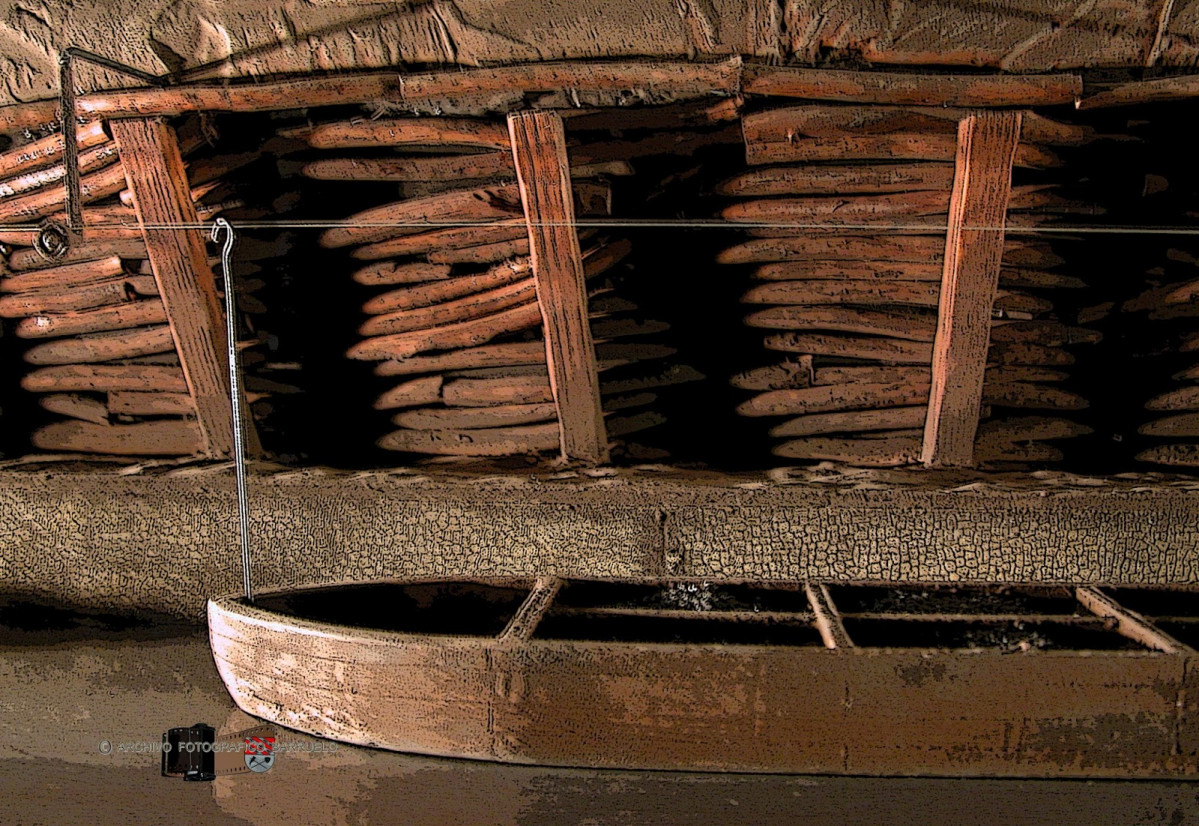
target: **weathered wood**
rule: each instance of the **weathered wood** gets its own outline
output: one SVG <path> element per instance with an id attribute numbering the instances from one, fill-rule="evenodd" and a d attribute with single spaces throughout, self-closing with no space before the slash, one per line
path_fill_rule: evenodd
<path id="1" fill-rule="evenodd" d="M 711 126 L 738 120 L 741 114 L 742 100 L 734 97 L 711 103 L 704 101 L 693 102 L 689 101 L 664 105 L 597 109 L 590 112 L 572 113 L 569 122 L 571 132 L 598 130 L 622 131 L 627 130 L 656 130 Z"/>
<path id="2" fill-rule="evenodd" d="M 377 398 L 374 404 L 374 410 L 388 410 L 409 407 L 415 407 L 431 404 L 440 401 L 443 384 L 442 376 L 427 376 L 403 382 L 382 394 Z"/>
<path id="3" fill-rule="evenodd" d="M 1145 405 L 1146 409 L 1154 411 L 1182 411 L 1199 410 L 1199 386 L 1188 386 L 1161 394 L 1150 399 Z"/>
<path id="4" fill-rule="evenodd" d="M 397 426 L 419 430 L 463 430 L 498 427 L 506 427 L 552 421 L 556 421 L 556 408 L 551 401 L 546 403 L 514 404 L 495 405 L 487 407 L 427 408 L 402 412 L 393 417 L 392 421 Z"/>
<path id="5" fill-rule="evenodd" d="M 1053 446 L 1039 442 L 993 442 L 987 441 L 975 445 L 975 460 L 982 465 L 1001 465 L 1015 463 L 1024 464 L 1061 462 L 1064 458 L 1064 453 Z"/>
<path id="6" fill-rule="evenodd" d="M 25 291 L 0 297 L 0 318 L 18 318 L 49 313 L 60 313 L 83 310 L 129 302 L 134 297 L 134 291 L 126 279 L 119 278 L 71 287 L 65 290 L 55 288 Z"/>
<path id="7" fill-rule="evenodd" d="M 1072 438 L 1089 434 L 1094 431 L 1086 426 L 1063 418 L 1038 416 L 1016 416 L 1010 418 L 998 419 L 982 422 L 979 427 L 975 450 L 1032 440 L 1054 440 Z"/>
<path id="8" fill-rule="evenodd" d="M 750 370 L 736 374 L 730 380 L 730 384 L 740 389 L 751 390 L 769 390 L 803 388 L 811 385 L 813 376 L 813 364 L 811 355 L 804 355 L 780 363 Z"/>
<path id="9" fill-rule="evenodd" d="M 992 343 L 988 349 L 987 358 L 988 364 L 1035 366 L 1068 366 L 1075 362 L 1074 356 L 1069 352 L 1052 347 L 1037 344 L 1023 343 Z"/>
<path id="10" fill-rule="evenodd" d="M 214 276 L 208 262 L 202 231 L 194 229 L 152 230 L 145 234 L 146 247 L 189 389 L 195 403 L 197 420 L 205 451 L 217 457 L 231 454 L 233 447 L 233 425 L 230 410 L 229 378 L 224 368 L 226 344 L 222 310 L 217 297 Z M 138 119 L 111 122 L 110 128 L 122 154 L 140 225 L 194 225 L 198 223 L 176 136 L 171 128 L 161 121 Z M 252 421 L 245 422 L 247 448 L 252 454 L 259 451 L 256 431 Z"/>
<path id="11" fill-rule="evenodd" d="M 467 456 L 502 456 L 551 451 L 560 448 L 559 424 L 555 421 L 529 425 L 469 430 L 441 430 L 433 431 L 405 429 L 393 432 L 379 439 L 376 444 L 383 449 L 407 452 Z"/>
<path id="12" fill-rule="evenodd" d="M 729 264 L 765 262 L 811 261 L 833 261 L 902 262 L 922 264 L 940 261 L 944 252 L 944 242 L 941 238 L 916 236 L 871 236 L 828 234 L 814 234 L 798 237 L 770 238 L 748 241 L 723 251 L 717 257 L 718 262 Z"/>
<path id="13" fill-rule="evenodd" d="M 1000 270 L 999 283 L 1001 287 L 1023 287 L 1045 289 L 1078 289 L 1087 287 L 1086 282 L 1079 278 L 1038 270 L 1006 268 Z"/>
<path id="14" fill-rule="evenodd" d="M 0 181 L 0 199 L 8 198 L 59 183 L 65 176 L 66 169 L 61 163 L 20 174 Z M 77 167 L 80 173 L 92 172 L 116 161 L 118 157 L 117 149 L 115 143 L 108 141 L 80 153 L 78 158 Z"/>
<path id="15" fill-rule="evenodd" d="M 895 222 L 908 223 L 922 217 L 944 215 L 949 207 L 949 191 L 920 190 L 914 192 L 832 197 L 776 198 L 743 201 L 725 208 L 720 215 L 728 221 L 754 223 L 777 223 L 862 224 L 874 222 L 886 229 Z"/>
<path id="16" fill-rule="evenodd" d="M 758 267 L 753 274 L 754 280 L 773 281 L 837 280 L 862 280 L 916 282 L 935 282 L 939 286 L 943 267 L 938 263 L 926 263 L 879 261 L 848 261 L 807 261 L 771 263 Z"/>
<path id="17" fill-rule="evenodd" d="M 875 335 L 921 342 L 933 342 L 937 316 L 917 309 L 874 310 L 838 307 L 779 306 L 753 313 L 746 317 L 745 323 L 752 327 L 783 330 L 821 330 Z"/>
<path id="18" fill-rule="evenodd" d="M 375 260 L 403 256 L 412 256 L 444 251 L 498 244 L 523 238 L 527 240 L 527 229 L 523 222 L 516 223 L 498 222 L 491 225 L 456 227 L 394 238 L 357 248 L 352 253 L 353 257 L 362 260 Z"/>
<path id="19" fill-rule="evenodd" d="M 190 395 L 186 393 L 128 391 L 114 391 L 107 394 L 107 409 L 111 414 L 143 416 L 194 415 L 194 404 Z"/>
<path id="20" fill-rule="evenodd" d="M 1041 75 L 959 75 L 813 69 L 749 64 L 743 68 L 742 90 L 745 94 L 860 103 L 929 106 L 987 107 L 1038 106 L 1074 103 L 1082 93 L 1082 79 L 1077 75 L 1063 74 Z"/>
<path id="21" fill-rule="evenodd" d="M 99 425 L 88 422 L 71 421 L 54 423 L 35 430 L 31 436 L 33 446 L 46 450 L 129 456 L 173 456 L 200 453 L 204 448 L 204 441 L 195 422 L 181 419 L 166 419 L 133 424 Z"/>
<path id="22" fill-rule="evenodd" d="M 741 65 L 739 56 L 721 62 L 701 64 L 688 61 L 626 61 L 604 62 L 564 61 L 423 73 L 372 72 L 252 83 L 203 83 L 180 86 L 106 91 L 82 95 L 77 98 L 78 113 L 95 118 L 173 116 L 193 111 L 256 112 L 389 101 L 408 107 L 448 99 L 489 98 L 557 88 L 604 92 L 614 89 L 649 88 L 676 98 L 706 98 L 714 94 L 735 95 L 740 81 Z"/>
<path id="23" fill-rule="evenodd" d="M 40 138 L 23 145 L 11 148 L 0 154 L 0 178 L 9 178 L 30 170 L 38 169 L 54 163 L 61 163 L 64 151 L 64 141 L 61 133 L 56 133 Z M 77 144 L 81 150 L 96 146 L 109 140 L 101 122 L 91 122 L 77 127 L 76 138 Z"/>
<path id="24" fill-rule="evenodd" d="M 938 318 L 933 349 L 932 384 L 920 460 L 931 466 L 969 466 L 972 462 L 990 333 L 992 309 L 995 301 L 1004 245 L 1003 229 L 1011 190 L 1012 165 L 1017 151 L 1021 121 L 1019 113 L 971 113 L 959 123 L 956 169 L 945 249 Z"/>
<path id="25" fill-rule="evenodd" d="M 484 272 L 459 276 L 431 282 L 412 287 L 401 288 L 377 295 L 363 305 L 363 312 L 374 315 L 431 306 L 503 286 L 531 275 L 531 264 L 527 258 L 507 261 Z"/>
<path id="26" fill-rule="evenodd" d="M 922 405 L 868 410 L 859 410 L 807 415 L 792 419 L 771 429 L 768 434 L 775 437 L 794 437 L 820 435 L 835 433 L 853 433 L 877 431 L 906 430 L 922 427 L 926 416 L 926 407 Z"/>
<path id="27" fill-rule="evenodd" d="M 842 365 L 818 366 L 813 370 L 812 386 L 835 385 L 855 383 L 928 383 L 931 379 L 931 370 L 925 366 L 914 366 Z"/>
<path id="28" fill-rule="evenodd" d="M 109 424 L 108 411 L 103 402 L 98 400 L 93 397 L 76 394 L 52 394 L 41 397 L 38 401 L 40 406 L 47 411 L 71 418 L 103 425 Z"/>
<path id="29" fill-rule="evenodd" d="M 536 287 L 532 278 L 526 279 L 430 306 L 406 309 L 373 316 L 358 328 L 359 334 L 365 336 L 385 336 L 419 330 L 428 330 L 458 322 L 481 318 L 512 307 L 528 303 L 536 298 Z"/>
<path id="30" fill-rule="evenodd" d="M 431 252 L 427 256 L 430 262 L 441 264 L 492 264 L 521 256 L 528 256 L 531 251 L 527 230 L 525 237 L 503 242 L 459 249 L 442 249 Z"/>
<path id="31" fill-rule="evenodd" d="M 1065 325 L 1055 321 L 1018 321 L 992 325 L 990 337 L 994 343 L 1025 343 L 1053 347 L 1077 344 L 1092 344 L 1102 340 L 1102 333 L 1087 328 Z"/>
<path id="32" fill-rule="evenodd" d="M 168 324 L 131 330 L 63 338 L 37 345 L 25 351 L 23 357 L 26 362 L 37 365 L 76 364 L 103 362 L 119 359 L 133 358 L 161 353 L 175 353 L 175 344 Z"/>
<path id="33" fill-rule="evenodd" d="M 889 364 L 931 364 L 932 352 L 931 342 L 920 342 L 889 338 L 862 336 L 848 336 L 795 333 L 766 336 L 763 341 L 765 347 L 770 350 L 862 359 Z"/>
<path id="34" fill-rule="evenodd" d="M 563 583 L 559 577 L 539 577 L 534 583 L 529 594 L 512 617 L 498 638 L 499 643 L 518 644 L 531 639 L 539 623 L 551 607 Z"/>
<path id="35" fill-rule="evenodd" d="M 347 357 L 359 360 L 382 360 L 406 358 L 430 350 L 445 350 L 472 347 L 484 344 L 497 336 L 536 327 L 541 321 L 541 314 L 536 302 L 513 308 L 488 317 L 446 325 L 432 329 L 372 338 L 356 344 L 347 351 Z"/>
<path id="36" fill-rule="evenodd" d="M 944 162 L 954 158 L 956 143 L 952 135 L 914 134 L 896 134 L 833 138 L 805 138 L 797 140 L 764 143 L 756 142 L 746 144 L 746 162 L 751 165 L 829 161 L 925 161 Z M 1039 169 L 1063 166 L 1061 158 L 1049 150 L 1030 144 L 1020 144 L 1014 159 L 1015 166 Z"/>
<path id="37" fill-rule="evenodd" d="M 538 303 L 542 315 L 550 384 L 560 426 L 562 458 L 602 464 L 608 460 L 607 436 L 604 428 L 594 347 L 587 314 L 587 301 L 582 254 L 574 227 L 574 207 L 562 117 L 550 112 L 522 112 L 509 115 L 508 127 L 524 212 L 528 228 L 533 272 Z"/>
<path id="38" fill-rule="evenodd" d="M 100 261 L 114 257 L 133 260 L 146 258 L 145 243 L 140 239 L 135 240 L 107 240 L 101 241 L 85 240 L 74 243 L 62 256 L 55 258 L 47 258 L 34 249 L 22 249 L 14 251 L 8 261 L 9 268 L 16 273 L 38 270 L 56 269 L 73 264 Z"/>
<path id="39" fill-rule="evenodd" d="M 343 181 L 366 181 L 412 183 L 444 181 L 480 181 L 489 180 L 497 183 L 504 177 L 510 178 L 514 173 L 510 151 L 493 151 L 464 155 L 438 155 L 418 157 L 411 156 L 391 158 L 333 158 L 316 160 L 305 164 L 301 171 L 304 176 L 318 180 Z"/>
<path id="40" fill-rule="evenodd" d="M 923 402 L 927 399 L 929 388 L 928 383 L 862 383 L 769 391 L 761 394 L 739 405 L 736 412 L 745 416 L 792 416 L 860 409 L 871 409 L 910 406 Z"/>
<path id="41" fill-rule="evenodd" d="M 1123 606 L 1107 595 L 1092 586 L 1079 586 L 1074 590 L 1078 602 L 1095 615 L 1115 621 L 1117 632 L 1149 648 L 1169 654 L 1177 654 L 1183 652 L 1194 653 L 1193 649 L 1183 644 L 1149 622 L 1144 616 Z"/>
<path id="42" fill-rule="evenodd" d="M 912 464 L 917 462 L 921 447 L 921 438 L 919 429 L 915 429 L 871 438 L 859 438 L 813 437 L 789 441 L 773 447 L 772 454 L 786 458 L 843 462 L 854 465 L 886 467 Z"/>
<path id="43" fill-rule="evenodd" d="M 353 274 L 352 279 L 357 283 L 369 286 L 421 283 L 444 280 L 450 278 L 451 267 L 447 265 L 417 262 L 404 262 L 386 261 L 364 267 Z"/>
<path id="44" fill-rule="evenodd" d="M 1069 372 L 1057 370 L 1051 370 L 1044 367 L 1035 366 L 999 365 L 988 364 L 985 376 L 985 382 L 993 383 L 1030 382 L 1058 382 L 1067 380 L 1070 376 Z"/>
<path id="45" fill-rule="evenodd" d="M 1145 435 L 1175 437 L 1199 437 L 1199 413 L 1189 413 L 1163 418 L 1144 424 L 1138 428 L 1138 432 Z"/>
<path id="46" fill-rule="evenodd" d="M 715 188 L 718 194 L 739 197 L 786 195 L 820 195 L 869 194 L 934 190 L 948 192 L 953 180 L 953 164 L 927 162 L 854 165 L 799 165 L 752 169 L 724 181 Z"/>
<path id="47" fill-rule="evenodd" d="M 1089 406 L 1087 400 L 1077 394 L 1057 388 L 1043 385 L 1021 382 L 1000 383 L 984 382 L 981 398 L 984 403 L 998 406 L 1028 409 L 1079 410 Z"/>
<path id="48" fill-rule="evenodd" d="M 442 399 L 448 406 L 463 407 L 485 407 L 499 405 L 550 403 L 554 401 L 548 373 L 537 375 L 490 379 L 457 379 L 446 383 L 442 390 Z"/>
<path id="49" fill-rule="evenodd" d="M 103 392 L 129 390 L 137 391 L 178 393 L 187 391 L 182 371 L 175 367 L 99 365 L 72 365 L 41 368 L 30 372 L 21 381 L 22 389 L 35 393 L 58 392 Z"/>
<path id="50" fill-rule="evenodd" d="M 1075 104 L 1081 110 L 1186 100 L 1199 96 L 1199 76 L 1191 74 L 1118 84 L 1109 89 L 1085 96 Z"/>
<path id="51" fill-rule="evenodd" d="M 1199 467 L 1199 444 L 1190 443 L 1186 444 L 1171 444 L 1154 447 L 1140 452 L 1135 457 L 1137 461 L 1170 466 L 1191 467 Z"/>
<path id="52" fill-rule="evenodd" d="M 809 583 L 804 583 L 804 591 L 813 612 L 816 626 L 826 647 L 830 649 L 843 649 L 852 648 L 853 644 L 846 630 L 826 585 L 822 583 Z"/>
<path id="53" fill-rule="evenodd" d="M 326 247 L 334 248 L 355 244 L 367 244 L 398 236 L 421 233 L 440 223 L 455 222 L 489 222 L 518 217 L 520 213 L 519 192 L 515 184 L 473 189 L 457 189 L 421 198 L 410 199 L 375 207 L 353 214 L 346 219 L 346 225 L 327 230 L 320 236 L 320 243 Z"/>
<path id="54" fill-rule="evenodd" d="M 541 341 L 498 344 L 462 349 L 435 355 L 419 356 L 397 360 L 384 361 L 375 366 L 375 374 L 381 376 L 403 375 L 451 370 L 503 366 L 545 364 L 545 346 Z"/>
<path id="55" fill-rule="evenodd" d="M 741 303 L 789 305 L 856 304 L 890 304 L 926 307 L 938 306 L 940 284 L 933 282 L 876 280 L 838 280 L 785 281 L 766 284 L 753 288 L 742 296 Z"/>
<path id="56" fill-rule="evenodd" d="M 113 256 L 93 261 L 86 261 L 23 274 L 0 277 L 0 294 L 14 294 L 51 289 L 68 289 L 104 281 L 122 273 L 123 265 L 120 258 Z"/>
<path id="57" fill-rule="evenodd" d="M 463 118 L 427 118 L 358 119 L 351 121 L 316 125 L 307 137 L 308 145 L 320 149 L 450 145 L 507 149 L 509 136 L 502 126 L 483 120 Z"/>
<path id="58" fill-rule="evenodd" d="M 65 202 L 65 188 L 50 186 L 0 201 L 0 221 L 26 222 L 49 215 L 62 209 Z M 81 203 L 87 204 L 118 193 L 125 185 L 125 173 L 123 163 L 114 163 L 83 176 L 80 180 Z"/>
<path id="59" fill-rule="evenodd" d="M 18 338 L 47 338 L 122 330 L 145 325 L 160 324 L 168 321 L 167 311 L 161 299 L 144 299 L 110 307 L 49 315 L 36 315 L 22 319 L 16 326 L 14 332 Z"/>
<path id="60" fill-rule="evenodd" d="M 967 109 L 938 106 L 932 107 L 873 105 L 866 106 L 808 104 L 792 107 L 776 107 L 748 114 L 742 119 L 746 141 L 781 141 L 792 140 L 799 136 L 816 137 L 837 137 L 899 132 L 924 132 L 956 134 L 958 122 L 970 113 Z M 1021 114 L 1021 140 L 1025 142 L 1055 145 L 1082 145 L 1093 139 L 1095 132 L 1093 128 L 1053 120 L 1024 110 Z"/>

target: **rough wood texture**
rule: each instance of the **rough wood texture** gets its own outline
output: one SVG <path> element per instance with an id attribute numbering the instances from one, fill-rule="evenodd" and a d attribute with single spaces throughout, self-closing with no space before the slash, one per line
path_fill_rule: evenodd
<path id="1" fill-rule="evenodd" d="M 1038 106 L 1074 103 L 1082 93 L 1082 79 L 1069 74 L 1005 76 L 928 74 L 885 72 L 862 72 L 755 65 L 747 65 L 743 73 L 742 92 L 752 94 L 861 103 L 977 107 Z"/>
<path id="2" fill-rule="evenodd" d="M 233 450 L 233 429 L 229 398 L 229 378 L 224 368 L 226 344 L 225 326 L 201 230 L 156 229 L 144 231 L 146 248 L 191 395 L 194 399 L 198 424 L 205 451 L 212 456 L 228 456 Z M 140 225 L 198 224 L 174 130 L 161 121 L 145 119 L 115 121 L 109 125 L 122 154 Z M 253 420 L 245 421 L 247 448 L 251 453 L 259 451 Z"/>
<path id="3" fill-rule="evenodd" d="M 582 255 L 574 225 L 574 207 L 562 117 L 551 112 L 526 112 L 509 115 L 508 123 L 514 160 L 529 234 L 531 261 L 538 302 L 542 315 L 550 383 L 559 416 L 562 458 L 602 464 L 608 460 L 607 436 L 604 427 L 594 346 L 589 322 Z"/>
<path id="4" fill-rule="evenodd" d="M 1004 243 L 1003 229 L 1011 187 L 1012 165 L 1020 135 L 1020 113 L 985 113 L 972 114 L 960 122 L 958 137 L 958 153 L 945 252 L 936 337 L 933 346 L 933 376 L 920 459 L 928 465 L 964 466 L 973 462 L 973 445 L 977 428 L 991 327 L 991 314 L 997 290 Z"/>
<path id="5" fill-rule="evenodd" d="M 55 422 L 36 430 L 31 437 L 32 444 L 41 449 L 60 452 L 107 454 L 129 456 L 174 456 L 194 454 L 202 451 L 204 444 L 195 422 L 181 419 L 142 422 L 124 425 L 101 425 L 80 421 Z"/>

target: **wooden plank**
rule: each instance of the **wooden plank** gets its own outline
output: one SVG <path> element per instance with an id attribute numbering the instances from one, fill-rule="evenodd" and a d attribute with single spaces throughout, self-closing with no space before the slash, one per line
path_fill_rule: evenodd
<path id="1" fill-rule="evenodd" d="M 562 580 L 556 577 L 540 577 L 536 581 L 532 590 L 499 636 L 501 642 L 518 643 L 530 640 L 539 622 L 549 609 L 562 585 Z"/>
<path id="2" fill-rule="evenodd" d="M 146 248 L 189 389 L 195 403 L 197 418 L 205 452 L 214 456 L 229 455 L 234 447 L 229 382 L 224 365 L 226 342 L 223 314 L 216 293 L 214 276 L 207 260 L 202 231 L 194 229 L 145 230 Z M 176 137 L 172 129 L 161 120 L 137 119 L 111 122 L 110 127 L 119 146 L 140 225 L 194 224 L 198 222 Z M 246 442 L 250 454 L 259 451 L 256 431 L 251 420 L 246 421 Z"/>
<path id="3" fill-rule="evenodd" d="M 1115 621 L 1117 632 L 1152 649 L 1171 654 L 1186 653 L 1191 654 L 1195 653 L 1192 649 L 1156 627 L 1140 614 L 1126 608 L 1113 599 L 1096 588 L 1088 586 L 1078 586 L 1075 591 L 1077 600 L 1088 610 L 1097 615 Z"/>
<path id="4" fill-rule="evenodd" d="M 920 461 L 930 465 L 962 466 L 972 464 L 974 439 L 977 429 L 991 325 L 991 314 L 997 290 L 1004 245 L 1003 229 L 1011 186 L 1012 167 L 1019 139 L 1022 118 L 1018 112 L 984 112 L 968 116 L 960 122 L 955 176 L 946 241 L 937 328 L 933 346 L 933 376 Z"/>
<path id="5" fill-rule="evenodd" d="M 757 65 L 746 65 L 743 71 L 742 91 L 747 94 L 862 103 L 938 106 L 986 107 L 1039 106 L 1074 103 L 1082 93 L 1082 80 L 1078 75 L 1066 74 L 1040 75 L 960 75 L 849 71 Z"/>
<path id="6" fill-rule="evenodd" d="M 1078 109 L 1092 109 L 1141 104 L 1187 100 L 1192 99 L 1199 95 L 1199 75 L 1191 74 L 1175 77 L 1171 77 L 1121 84 L 1104 91 L 1084 97 L 1077 104 Z"/>
<path id="7" fill-rule="evenodd" d="M 582 255 L 574 225 L 574 205 L 562 118 L 554 112 L 522 112 L 509 115 L 508 123 L 522 203 L 529 229 L 530 251 L 538 303 L 541 310 L 551 387 L 559 418 L 562 457 L 603 464 L 609 457 L 600 398 L 597 365 L 589 322 Z"/>
<path id="8" fill-rule="evenodd" d="M 804 590 L 814 613 L 816 626 L 826 647 L 830 649 L 839 649 L 852 648 L 853 644 L 846 630 L 826 585 L 822 583 L 805 583 Z"/>

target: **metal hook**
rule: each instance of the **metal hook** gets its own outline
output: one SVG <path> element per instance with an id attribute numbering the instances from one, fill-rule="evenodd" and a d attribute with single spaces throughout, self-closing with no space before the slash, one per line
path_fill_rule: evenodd
<path id="1" fill-rule="evenodd" d="M 235 320 L 236 314 L 236 292 L 232 277 L 231 256 L 236 238 L 234 227 L 224 218 L 217 218 L 211 230 L 212 243 L 221 244 L 221 233 L 225 236 L 221 251 L 221 264 L 225 290 L 227 349 L 227 354 L 234 443 L 234 457 L 244 590 L 247 602 L 253 602 L 251 571 L 250 536 L 245 460 L 245 437 Z"/>

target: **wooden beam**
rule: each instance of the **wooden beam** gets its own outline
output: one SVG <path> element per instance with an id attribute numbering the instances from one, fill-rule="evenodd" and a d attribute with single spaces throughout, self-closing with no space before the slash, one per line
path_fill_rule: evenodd
<path id="1" fill-rule="evenodd" d="M 1199 74 L 1186 75 L 1125 83 L 1085 97 L 1078 101 L 1076 107 L 1081 110 L 1174 101 L 1187 100 L 1199 97 Z"/>
<path id="2" fill-rule="evenodd" d="M 932 382 L 920 460 L 929 465 L 967 466 L 973 462 L 973 445 L 978 423 L 993 308 L 1004 247 L 1004 224 L 1011 187 L 1011 174 L 1020 135 L 1021 115 L 1017 112 L 980 112 L 964 118 L 959 125 L 955 178 L 951 198 L 940 295 L 938 323 L 933 345 Z"/>
<path id="3" fill-rule="evenodd" d="M 202 229 L 145 229 L 149 226 L 196 225 L 198 221 L 176 137 L 171 127 L 158 119 L 129 119 L 109 124 L 119 148 L 139 222 L 143 229 L 147 252 L 183 369 L 189 392 L 194 400 L 204 452 L 212 456 L 225 456 L 232 452 L 233 438 L 229 383 L 225 365 L 226 338 L 222 310 L 217 297 L 213 273 L 208 263 Z M 247 422 L 247 448 L 253 453 L 258 452 L 258 439 L 252 422 Z"/>
<path id="4" fill-rule="evenodd" d="M 1171 654 L 1186 653 L 1194 653 L 1192 649 L 1155 626 L 1144 617 L 1126 608 L 1096 588 L 1089 586 L 1078 586 L 1075 590 L 1076 598 L 1080 604 L 1097 616 L 1115 621 L 1118 633 L 1149 648 Z"/>
<path id="5" fill-rule="evenodd" d="M 507 118 L 522 203 L 529 232 L 531 259 L 538 303 L 541 310 L 552 393 L 558 412 L 563 458 L 603 464 L 609 457 L 600 398 L 597 365 L 589 322 L 582 256 L 576 231 L 572 189 L 562 119 L 556 112 L 515 112 Z"/>
<path id="6" fill-rule="evenodd" d="M 809 583 L 804 584 L 804 590 L 813 611 L 816 626 L 826 647 L 830 649 L 843 649 L 855 647 L 845 628 L 840 614 L 836 608 L 826 585 L 822 583 Z"/>
<path id="7" fill-rule="evenodd" d="M 1035 106 L 1075 103 L 1082 91 L 1082 77 L 1072 74 L 1032 75 L 956 75 L 815 69 L 752 64 L 744 66 L 742 91 L 746 94 L 861 103 L 936 106 L 985 107 Z"/>
<path id="8" fill-rule="evenodd" d="M 539 577 L 528 595 L 499 637 L 500 642 L 524 642 L 531 638 L 541 620 L 550 608 L 562 585 L 562 580 L 556 577 Z"/>

